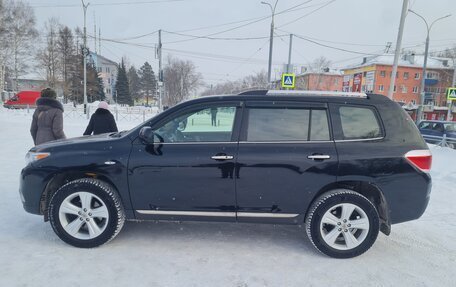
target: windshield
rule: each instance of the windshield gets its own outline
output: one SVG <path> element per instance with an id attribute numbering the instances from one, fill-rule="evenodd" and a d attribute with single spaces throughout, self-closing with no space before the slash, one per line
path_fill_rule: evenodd
<path id="1" fill-rule="evenodd" d="M 446 123 L 445 125 L 444 123 L 445 129 L 445 131 L 450 132 L 456 132 L 456 123 Z"/>

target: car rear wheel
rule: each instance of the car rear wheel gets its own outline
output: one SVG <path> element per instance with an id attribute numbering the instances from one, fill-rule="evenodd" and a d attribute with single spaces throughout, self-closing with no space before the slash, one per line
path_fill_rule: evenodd
<path id="1" fill-rule="evenodd" d="M 50 202 L 49 211 L 49 219 L 55 233 L 65 242 L 76 247 L 89 248 L 96 247 L 105 243 L 113 239 L 121 229 L 125 220 L 125 214 L 119 196 L 112 186 L 102 181 L 90 178 L 80 179 L 68 183 L 62 187 L 55 193 Z"/>
<path id="2" fill-rule="evenodd" d="M 337 258 L 350 258 L 360 255 L 368 250 L 373 244 L 378 236 L 379 228 L 379 217 L 375 206 L 365 197 L 351 190 L 339 189 L 324 194 L 315 200 L 310 209 L 306 218 L 306 229 L 308 237 L 316 248 L 321 252 L 329 256 Z"/>

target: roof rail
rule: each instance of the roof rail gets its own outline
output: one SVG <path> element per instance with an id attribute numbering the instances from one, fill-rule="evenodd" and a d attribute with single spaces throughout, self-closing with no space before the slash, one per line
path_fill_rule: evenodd
<path id="1" fill-rule="evenodd" d="M 269 92 L 268 91 L 267 89 L 247 89 L 249 90 L 242 91 L 237 94 L 239 95 L 265 95 Z"/>
<path id="2" fill-rule="evenodd" d="M 307 95 L 312 96 L 310 95 L 323 96 L 335 96 L 348 97 L 363 98 L 367 98 L 367 94 L 365 93 L 351 92 L 345 92 L 325 91 L 321 91 L 299 90 L 270 90 L 265 94 L 268 95 Z"/>

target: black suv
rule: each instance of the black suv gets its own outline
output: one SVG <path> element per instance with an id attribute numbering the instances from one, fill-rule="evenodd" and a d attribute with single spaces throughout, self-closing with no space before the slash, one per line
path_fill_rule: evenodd
<path id="1" fill-rule="evenodd" d="M 431 191 L 431 178 L 429 174 L 432 155 L 414 123 L 398 104 L 381 95 L 353 93 L 290 91 L 254 91 L 235 95 L 204 97 L 182 103 L 165 111 L 130 131 L 55 141 L 32 148 L 27 155 L 28 164 L 21 172 L 20 194 L 26 211 L 44 216 L 62 240 L 76 247 L 95 247 L 112 240 L 121 229 L 125 220 L 193 220 L 304 225 L 308 236 L 317 249 L 331 257 L 346 258 L 359 255 L 369 249 L 376 240 L 379 230 L 389 236 L 392 224 L 419 218 L 426 209 Z"/>

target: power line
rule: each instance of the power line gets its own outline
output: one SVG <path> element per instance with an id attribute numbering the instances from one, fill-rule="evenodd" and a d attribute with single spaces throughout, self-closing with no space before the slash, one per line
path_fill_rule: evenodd
<path id="1" fill-rule="evenodd" d="M 345 52 L 357 54 L 364 55 L 373 55 L 378 56 L 381 54 L 374 54 L 362 52 L 350 50 L 342 48 L 332 46 L 321 43 L 296 34 L 294 34 L 297 38 L 313 43 L 320 46 L 328 48 Z"/>
<path id="2" fill-rule="evenodd" d="M 356 43 L 342 42 L 326 40 L 305 36 L 308 39 L 314 40 L 316 41 L 329 43 L 336 44 L 353 46 L 357 46 L 374 47 L 383 47 L 386 45 L 384 44 L 366 44 Z M 278 28 L 276 30 L 286 33 L 290 33 L 286 31 Z"/>
<path id="3" fill-rule="evenodd" d="M 263 19 L 265 19 L 270 18 L 269 14 L 268 16 L 264 16 L 260 17 L 250 18 L 242 20 L 229 22 L 220 24 L 201 27 L 177 31 L 174 32 L 178 33 L 188 32 L 195 31 L 209 29 L 236 24 Z M 277 15 L 289 12 L 293 12 L 310 7 L 316 5 L 305 6 L 307 7 L 302 7 L 298 9 L 294 9 L 296 8 L 303 5 L 313 1 L 314 0 L 309 0 L 291 7 L 277 13 L 275 14 Z"/>
<path id="4" fill-rule="evenodd" d="M 338 0 L 333 0 L 328 2 L 322 6 L 308 13 L 293 20 L 277 27 L 277 28 L 281 28 L 282 27 L 296 22 L 316 12 L 333 3 Z"/>
<path id="5" fill-rule="evenodd" d="M 184 0 L 157 0 L 155 1 L 141 1 L 125 2 L 103 3 L 91 3 L 91 6 L 112 6 L 131 5 L 154 4 L 162 3 L 179 2 L 184 2 Z M 66 8 L 81 7 L 81 5 L 77 4 L 41 4 L 39 5 L 29 5 L 33 8 Z"/>
<path id="6" fill-rule="evenodd" d="M 257 19 L 247 23 L 217 32 L 201 36 L 195 37 L 191 39 L 180 40 L 168 42 L 167 42 L 163 44 L 168 44 L 184 42 L 191 41 L 197 39 L 214 36 L 215 35 L 217 35 L 235 30 L 254 24 L 270 18 L 272 16 L 263 16 L 265 17 L 258 18 L 254 18 L 252 19 Z M 280 11 L 274 15 L 278 15 L 294 11 L 292 9 L 302 5 L 310 2 L 311 1 L 306 1 L 306 2 L 293 6 L 284 10 Z M 298 10 L 308 8 L 316 5 L 310 5 L 307 7 L 303 7 L 299 9 L 295 9 Z M 332 0 L 335 1 L 337 0 Z M 244 22 L 246 21 L 241 21 Z"/>
<path id="7" fill-rule="evenodd" d="M 311 66 L 310 65 L 310 61 L 303 55 L 297 50 L 296 51 L 295 47 L 292 47 L 292 51 L 294 52 L 303 58 L 307 63 L 307 65 Z M 289 43 L 287 43 L 280 35 L 279 38 L 285 45 L 289 45 Z"/>
<path id="8" fill-rule="evenodd" d="M 237 70 L 245 64 L 249 62 L 256 54 L 260 52 L 269 41 L 268 39 L 267 41 L 262 44 L 264 45 L 261 45 L 259 49 L 258 49 L 252 54 L 243 62 L 241 63 L 227 74 L 231 74 Z"/>
<path id="9" fill-rule="evenodd" d="M 174 32 L 173 32 L 162 30 L 164 32 L 171 34 L 187 37 L 190 37 L 196 39 L 200 39 L 219 40 L 235 40 L 239 41 L 252 40 L 258 40 L 265 39 L 269 38 L 269 36 L 251 37 L 216 37 L 204 36 L 200 36 L 185 34 Z M 173 42 L 167 42 L 170 43 L 176 43 L 177 41 Z M 187 40 L 183 40 L 181 41 L 185 41 Z"/>

